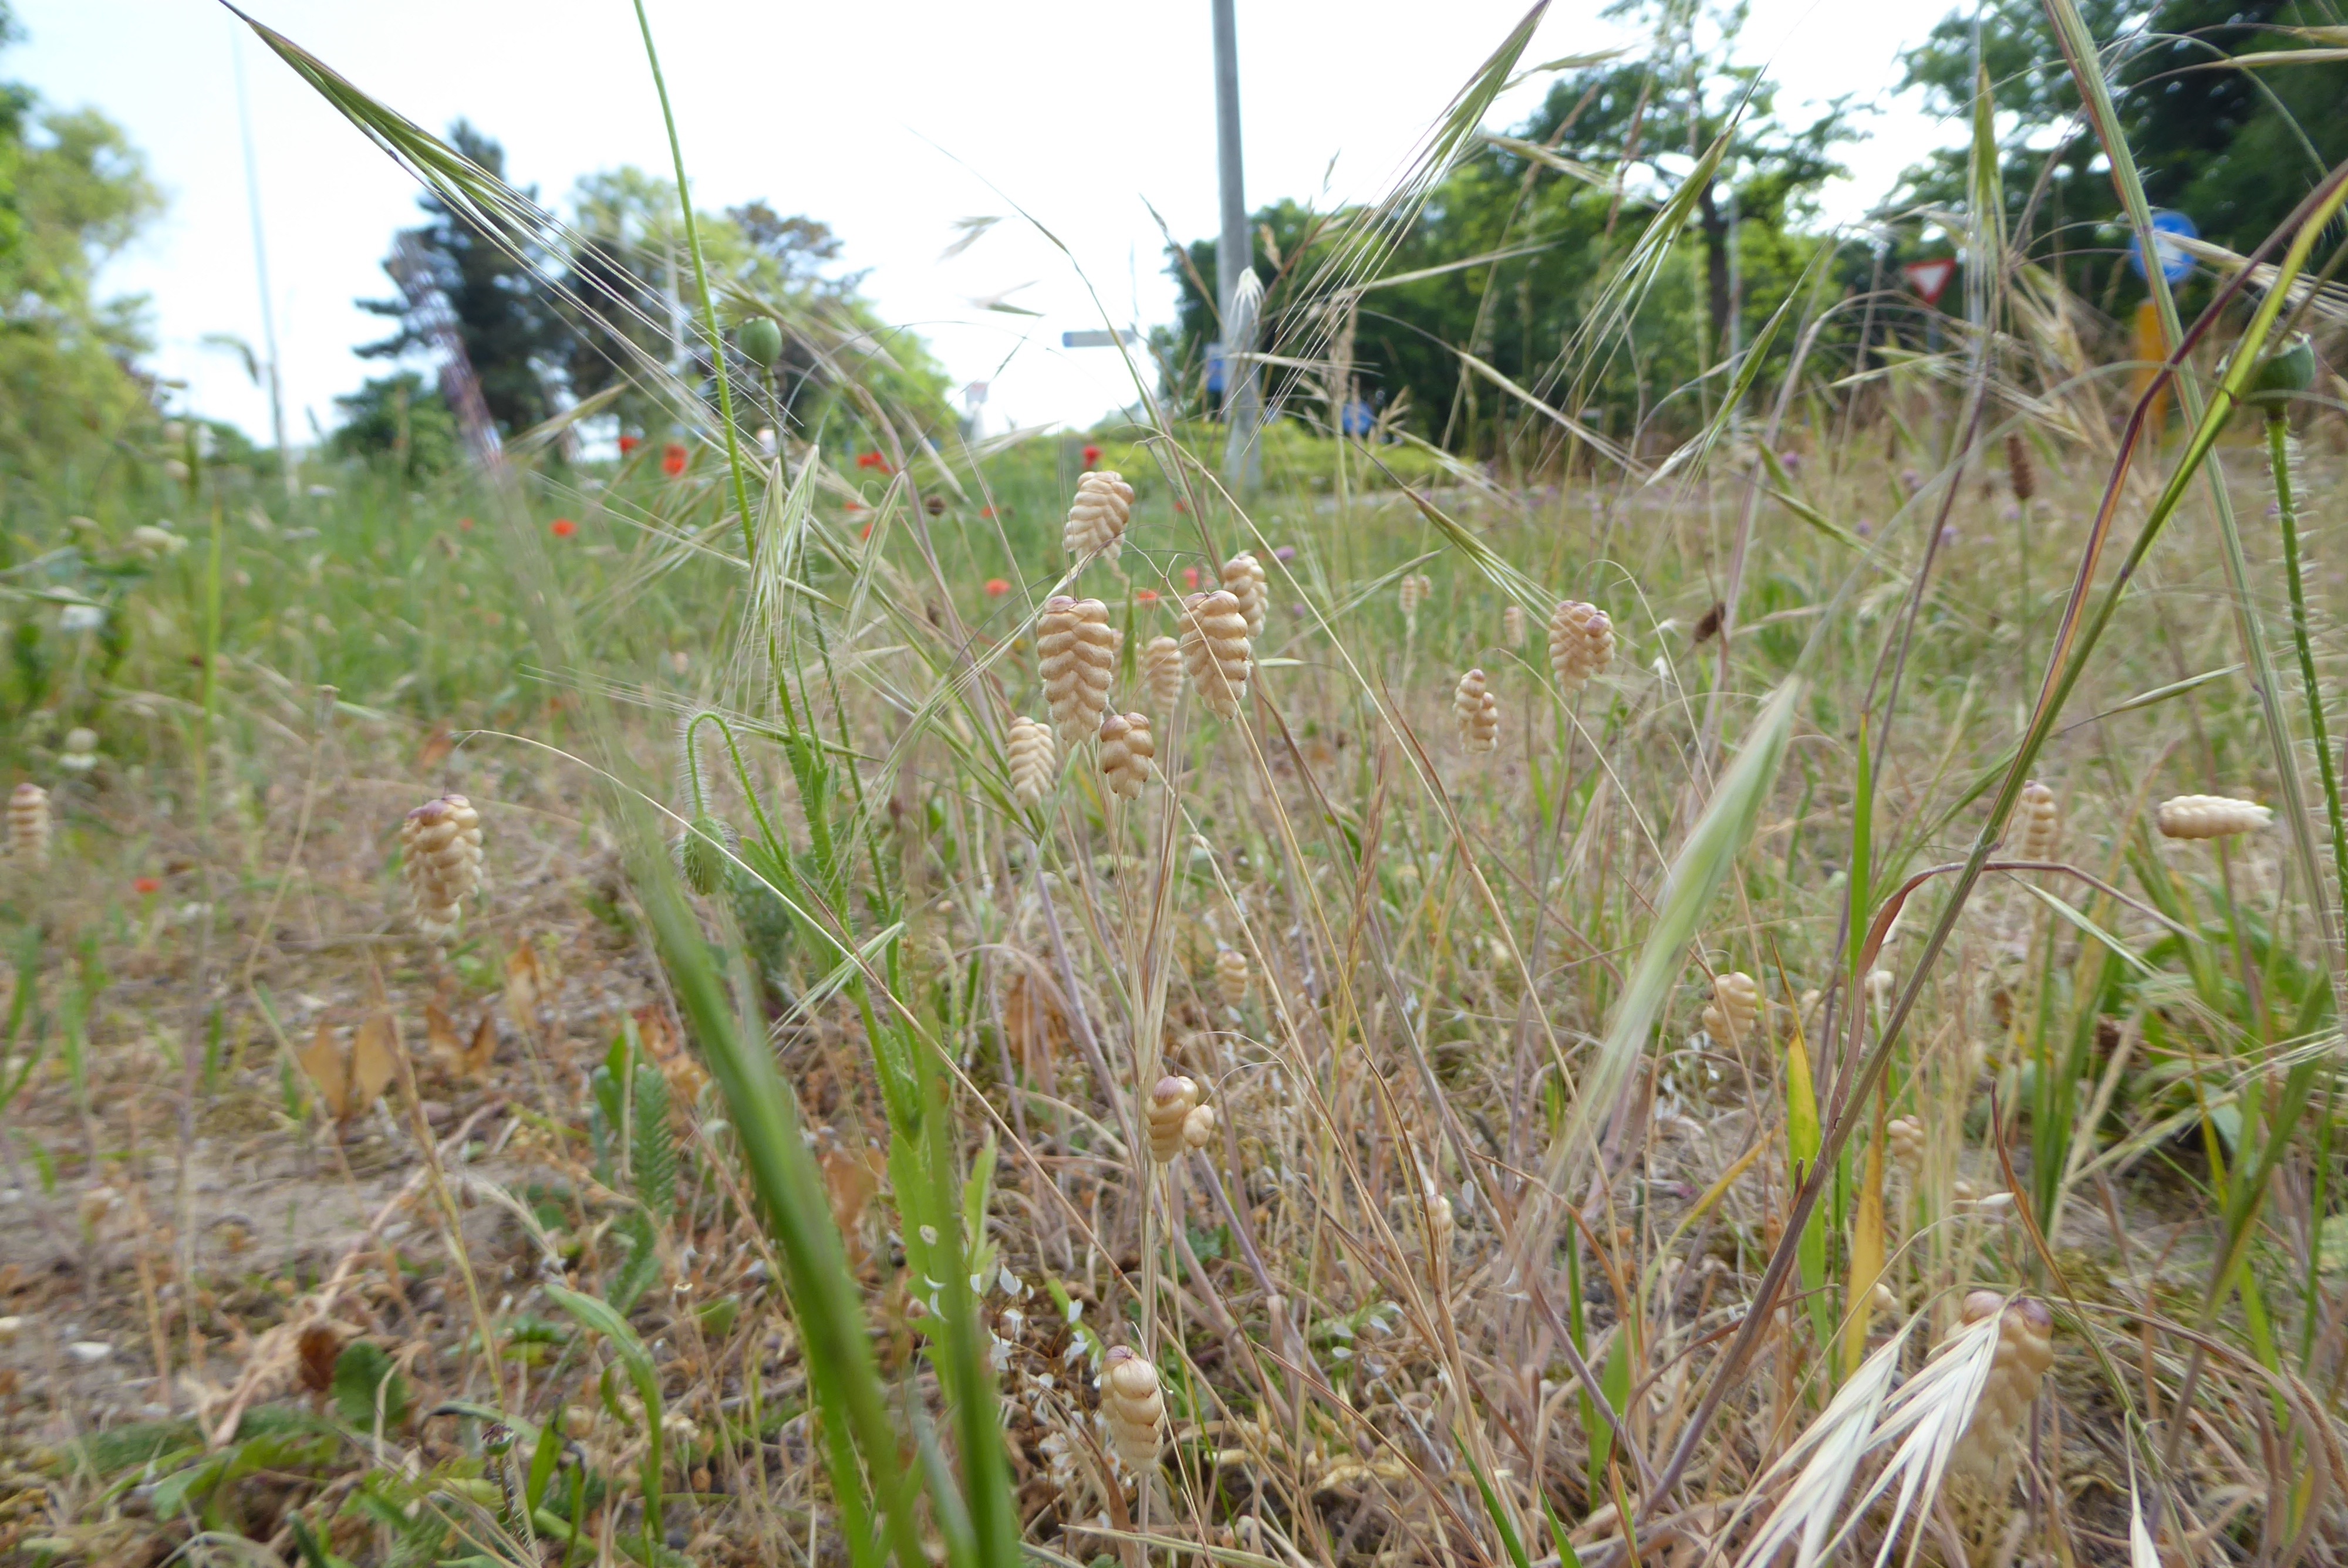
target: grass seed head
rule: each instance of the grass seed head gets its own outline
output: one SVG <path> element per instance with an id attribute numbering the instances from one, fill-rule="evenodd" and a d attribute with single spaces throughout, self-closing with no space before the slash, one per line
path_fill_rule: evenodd
<path id="1" fill-rule="evenodd" d="M 1056 770 L 1056 750 L 1051 731 L 1045 724 L 1022 714 L 1012 719 L 1006 743 L 1008 767 L 1014 795 L 1024 807 L 1035 807 L 1053 785 Z"/>
<path id="2" fill-rule="evenodd" d="M 1216 959 L 1216 975 L 1219 992 L 1227 1006 L 1238 1008 L 1245 999 L 1250 986 L 1250 967 L 1246 956 L 1236 948 L 1225 948 L 1219 950 Z"/>
<path id="3" fill-rule="evenodd" d="M 1120 551 L 1122 537 L 1128 523 L 1135 493 L 1117 471 L 1097 470 L 1081 475 L 1064 531 L 1064 546 L 1079 563 L 1095 557 L 1114 562 Z"/>
<path id="4" fill-rule="evenodd" d="M 1251 672 L 1251 651 L 1245 616 L 1235 596 L 1220 589 L 1191 596 L 1185 601 L 1181 651 L 1189 676 L 1202 702 L 1211 712 L 1227 721 L 1236 716 Z"/>
<path id="5" fill-rule="evenodd" d="M 460 918 L 462 902 L 480 886 L 483 835 L 478 814 L 463 795 L 446 794 L 407 813 L 401 830 L 404 873 L 417 924 L 427 936 L 441 939 L 453 933 Z"/>
<path id="6" fill-rule="evenodd" d="M 7 846 L 10 858 L 20 866 L 38 869 L 47 864 L 52 827 L 48 794 L 43 788 L 28 781 L 16 785 L 9 800 L 7 811 Z"/>
<path id="7" fill-rule="evenodd" d="M 1550 652 L 1551 667 L 1561 687 L 1571 692 L 1611 666 L 1615 648 L 1610 618 L 1596 607 L 1582 601 L 1566 600 L 1560 602 L 1550 620 Z"/>
<path id="8" fill-rule="evenodd" d="M 1504 608 L 1502 614 L 1502 630 L 1504 644 L 1511 649 L 1523 647 L 1526 630 L 1526 615 L 1519 606 L 1511 604 Z"/>
<path id="9" fill-rule="evenodd" d="M 1108 621 L 1107 606 L 1100 600 L 1056 596 L 1047 602 L 1038 622 L 1037 638 L 1041 673 L 1051 714 L 1062 738 L 1072 743 L 1097 731 L 1104 712 L 1115 662 L 1115 636 Z"/>
<path id="10" fill-rule="evenodd" d="M 1128 1348 L 1120 1346 L 1107 1351 L 1102 1380 L 1102 1410 L 1109 1427 L 1115 1451 L 1131 1471 L 1144 1473 L 1156 1465 L 1166 1413 L 1157 1368 Z"/>
<path id="11" fill-rule="evenodd" d="M 2026 504 L 2034 498 L 2037 487 L 2035 472 L 2028 441 L 2019 431 L 2008 433 L 2005 441 L 2005 452 L 2010 487 L 2016 500 Z"/>
<path id="12" fill-rule="evenodd" d="M 1241 551 L 1226 562 L 1221 570 L 1221 579 L 1224 589 L 1231 592 L 1239 604 L 1247 624 L 1248 634 L 1251 640 L 1262 636 L 1269 601 L 1268 579 L 1263 566 L 1251 552 Z"/>
<path id="13" fill-rule="evenodd" d="M 1892 1161 L 1913 1180 L 1921 1173 L 1924 1152 L 1924 1134 L 1921 1121 L 1911 1117 L 1900 1117 L 1889 1121 L 1886 1129 L 1888 1152 Z"/>
<path id="14" fill-rule="evenodd" d="M 2013 835 L 2014 857 L 2024 860 L 2045 861 L 2055 858 L 2060 849 L 2061 825 L 2060 804 L 2051 786 L 2034 780 L 2025 784 L 2019 801 Z"/>
<path id="15" fill-rule="evenodd" d="M 1099 733 L 1099 765 L 1112 794 L 1128 800 L 1138 798 L 1148 780 L 1155 753 L 1149 720 L 1146 714 L 1136 712 L 1123 714 L 1110 713 L 1102 722 Z"/>
<path id="16" fill-rule="evenodd" d="M 1183 674 L 1183 661 L 1180 643 L 1175 637 L 1161 635 L 1152 639 L 1145 647 L 1142 657 L 1143 681 L 1149 702 L 1162 712 L 1170 712 L 1179 699 Z"/>
<path id="17" fill-rule="evenodd" d="M 2160 803 L 2156 816 L 2159 832 L 2168 838 L 2196 840 L 2227 837 L 2266 827 L 2272 818 L 2271 809 L 2254 803 L 2220 795 L 2179 795 Z"/>
<path id="18" fill-rule="evenodd" d="M 1398 588 L 1398 605 L 1406 620 L 1415 621 L 1417 611 L 1432 592 L 1433 584 L 1430 578 L 1423 574 L 1408 574 L 1402 579 Z"/>
<path id="19" fill-rule="evenodd" d="M 1216 1113 L 1213 1106 L 1201 1104 L 1192 1108 L 1183 1121 L 1181 1133 L 1184 1147 L 1189 1150 L 1202 1150 L 1211 1142 L 1216 1125 Z"/>
<path id="20" fill-rule="evenodd" d="M 1496 749 L 1499 726 L 1499 711 L 1496 695 L 1489 689 L 1485 672 L 1479 668 L 1471 668 L 1460 679 L 1455 692 L 1454 708 L 1463 747 L 1471 753 L 1488 753 Z"/>
<path id="21" fill-rule="evenodd" d="M 1756 1037 L 1762 1000 L 1758 985 L 1751 976 L 1740 971 L 1728 971 L 1716 976 L 1714 982 L 1714 1002 L 1703 1010 L 1702 1020 L 1708 1034 L 1725 1042 L 1740 1042 Z"/>
<path id="22" fill-rule="evenodd" d="M 1185 1149 L 1185 1127 L 1193 1110 L 1199 1108 L 1199 1088 L 1194 1081 L 1187 1077 L 1170 1074 L 1160 1079 L 1151 1092 L 1148 1112 L 1149 1145 L 1152 1157 L 1162 1164 L 1177 1158 Z"/>
<path id="23" fill-rule="evenodd" d="M 1998 1341 L 1992 1368 L 1967 1427 L 1951 1457 L 1952 1469 L 1958 1473 L 1985 1478 L 1994 1473 L 2002 1458 L 2013 1445 L 2053 1358 L 2053 1317 L 2043 1302 L 2024 1296 L 2009 1301 L 1995 1290 L 1975 1290 L 1967 1295 L 1962 1307 L 1962 1321 L 1969 1326 L 1998 1315 Z"/>

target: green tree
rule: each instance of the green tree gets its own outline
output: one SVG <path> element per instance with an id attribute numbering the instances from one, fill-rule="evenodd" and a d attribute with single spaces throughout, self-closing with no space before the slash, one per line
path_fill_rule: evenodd
<path id="1" fill-rule="evenodd" d="M 358 459 L 387 467 L 408 483 L 431 477 L 454 468 L 461 454 L 460 435 L 455 415 L 438 389 L 428 386 L 416 370 L 400 370 L 390 376 L 369 379 L 358 392 L 335 398 L 343 418 L 329 441 L 329 450 L 336 456 Z"/>

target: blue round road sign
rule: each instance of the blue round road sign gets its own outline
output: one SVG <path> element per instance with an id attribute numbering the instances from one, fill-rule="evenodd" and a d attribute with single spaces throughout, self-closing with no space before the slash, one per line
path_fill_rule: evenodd
<path id="1" fill-rule="evenodd" d="M 2182 282 L 2193 272 L 2197 263 L 2186 249 L 2167 240 L 2164 236 L 2178 235 L 2188 239 L 2199 239 L 2198 228 L 2189 218 L 2179 212 L 2162 210 L 2151 214 L 2155 250 L 2165 279 L 2172 285 Z M 2148 278 L 2140 237 L 2131 233 L 2127 251 L 2128 263 L 2139 278 Z"/>

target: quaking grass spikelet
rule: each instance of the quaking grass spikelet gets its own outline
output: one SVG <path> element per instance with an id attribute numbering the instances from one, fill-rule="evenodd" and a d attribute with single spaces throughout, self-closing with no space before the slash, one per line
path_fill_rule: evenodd
<path id="1" fill-rule="evenodd" d="M 1165 1408 L 1157 1368 L 1128 1347 L 1112 1348 L 1105 1357 L 1100 1402 L 1117 1454 L 1129 1470 L 1143 1475 L 1156 1466 L 1165 1418 Z"/>
<path id="2" fill-rule="evenodd" d="M 1227 1006 L 1237 1008 L 1244 1002 L 1250 985 L 1250 967 L 1246 956 L 1236 948 L 1223 948 L 1217 952 L 1216 975 L 1219 993 Z"/>
<path id="3" fill-rule="evenodd" d="M 47 865 L 52 830 L 48 793 L 30 781 L 19 784 L 11 794 L 7 810 L 7 845 L 10 859 L 19 866 L 38 869 Z"/>
<path id="4" fill-rule="evenodd" d="M 1200 1108 L 1198 1084 L 1188 1077 L 1171 1074 L 1162 1077 L 1152 1090 L 1147 1112 L 1150 1153 L 1159 1163 L 1169 1163 L 1179 1156 L 1186 1147 L 1185 1128 L 1193 1112 Z"/>
<path id="5" fill-rule="evenodd" d="M 1052 786 L 1056 766 L 1056 750 L 1051 731 L 1045 724 L 1022 714 L 1012 719 L 1006 741 L 1007 764 L 1014 795 L 1023 806 L 1036 807 Z"/>
<path id="6" fill-rule="evenodd" d="M 1193 595 L 1185 603 L 1181 648 L 1184 661 L 1194 686 L 1206 708 L 1226 721 L 1236 716 L 1251 672 L 1251 650 L 1245 617 L 1235 597 L 1225 589 Z"/>
<path id="7" fill-rule="evenodd" d="M 1128 523 L 1135 493 L 1117 471 L 1097 470 L 1081 475 L 1064 530 L 1064 547 L 1080 562 L 1095 557 L 1113 562 L 1120 552 L 1122 537 Z"/>
<path id="8" fill-rule="evenodd" d="M 2013 858 L 2031 861 L 2050 861 L 2060 852 L 2061 825 L 2060 804 L 2053 789 L 2042 782 L 2033 780 L 2024 784 L 2015 813 Z"/>
<path id="9" fill-rule="evenodd" d="M 1550 630 L 1550 654 L 1552 670 L 1561 687 L 1570 692 L 1575 691 L 1611 666 L 1614 651 L 1614 638 L 1607 613 L 1584 601 L 1567 600 L 1560 602 L 1552 615 Z"/>
<path id="10" fill-rule="evenodd" d="M 1162 712 L 1170 712 L 1179 700 L 1183 676 L 1183 661 L 1180 643 L 1175 637 L 1160 635 L 1152 639 L 1145 647 L 1142 657 L 1143 683 L 1151 705 Z"/>
<path id="11" fill-rule="evenodd" d="M 1226 562 L 1221 569 L 1221 584 L 1236 600 L 1246 620 L 1248 634 L 1251 640 L 1261 637 L 1264 624 L 1269 600 L 1268 579 L 1263 566 L 1251 552 L 1241 551 Z"/>
<path id="12" fill-rule="evenodd" d="M 478 814 L 464 795 L 448 794 L 427 803 L 406 815 L 401 832 L 404 873 L 416 922 L 423 934 L 439 940 L 453 933 L 460 920 L 462 902 L 479 886 L 484 839 Z"/>
<path id="13" fill-rule="evenodd" d="M 1406 621 L 1414 623 L 1419 609 L 1432 592 L 1433 584 L 1430 578 L 1423 574 L 1409 574 L 1403 578 L 1398 587 L 1397 599 L 1399 608 Z"/>
<path id="14" fill-rule="evenodd" d="M 1914 1118 L 1903 1116 L 1890 1120 L 1886 1126 L 1887 1150 L 1891 1161 L 1910 1176 L 1911 1182 L 1921 1175 L 1924 1151 L 1924 1134 L 1921 1122 Z"/>
<path id="15" fill-rule="evenodd" d="M 1976 1290 L 1967 1295 L 1962 1308 L 1963 1321 L 1970 1326 L 2001 1313 L 1993 1365 L 1968 1424 L 1951 1455 L 1952 1471 L 1986 1481 L 1995 1474 L 2000 1461 L 2014 1444 L 2030 1405 L 2053 1358 L 2053 1317 L 2043 1302 L 2024 1296 L 2009 1302 L 1995 1290 Z"/>
<path id="16" fill-rule="evenodd" d="M 1473 667 L 1461 676 L 1455 692 L 1454 709 L 1462 744 L 1469 753 L 1489 753 L 1497 747 L 1499 724 L 1499 712 L 1496 695 L 1489 689 L 1484 671 Z"/>
<path id="17" fill-rule="evenodd" d="M 1756 1037 L 1762 1001 L 1759 987 L 1751 976 L 1741 971 L 1728 971 L 1716 976 L 1714 982 L 1714 1001 L 1704 1009 L 1701 1019 L 1707 1032 L 1723 1041 L 1740 1042 Z"/>
<path id="18" fill-rule="evenodd" d="M 2165 836 L 2175 839 L 2196 840 L 2222 838 L 2264 828 L 2271 821 L 2271 811 L 2264 805 L 2230 797 L 2197 794 L 2178 796 L 2160 803 L 2157 812 L 2157 829 Z"/>
<path id="19" fill-rule="evenodd" d="M 1071 743 L 1097 733 L 1105 712 L 1115 661 L 1115 637 L 1103 601 L 1056 596 L 1047 602 L 1038 622 L 1037 641 L 1040 671 L 1050 712 L 1062 739 Z"/>
<path id="20" fill-rule="evenodd" d="M 1519 606 L 1512 604 L 1505 607 L 1502 613 L 1502 632 L 1504 644 L 1512 649 L 1522 647 L 1525 640 L 1526 629 L 1526 615 Z"/>
<path id="21" fill-rule="evenodd" d="M 1100 770 L 1113 795 L 1128 800 L 1139 797 L 1148 780 L 1156 749 L 1148 715 L 1138 712 L 1122 714 L 1109 713 L 1103 721 L 1098 733 Z"/>

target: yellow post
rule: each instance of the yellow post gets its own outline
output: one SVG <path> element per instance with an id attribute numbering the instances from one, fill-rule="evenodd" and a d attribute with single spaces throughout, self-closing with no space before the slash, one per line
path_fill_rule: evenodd
<path id="1" fill-rule="evenodd" d="M 2172 349 L 2154 302 L 2148 297 L 2138 304 L 2135 314 L 2133 356 L 2137 364 L 2131 381 L 2133 399 L 2141 399 Z M 2154 399 L 2149 410 L 2146 427 L 2157 441 L 2165 425 L 2169 395 L 2165 386 Z"/>

